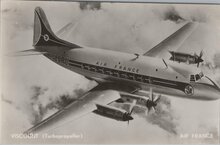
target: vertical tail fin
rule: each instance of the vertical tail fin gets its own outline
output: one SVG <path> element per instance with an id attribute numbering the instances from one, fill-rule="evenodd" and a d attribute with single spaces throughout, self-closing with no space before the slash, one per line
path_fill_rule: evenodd
<path id="1" fill-rule="evenodd" d="M 75 48 L 81 48 L 81 47 L 77 45 L 63 40 L 57 37 L 53 32 L 50 26 L 46 16 L 42 8 L 38 7 L 35 8 L 34 26 L 33 44 L 34 47 L 43 46 L 58 46 L 65 47 L 70 49 Z"/>

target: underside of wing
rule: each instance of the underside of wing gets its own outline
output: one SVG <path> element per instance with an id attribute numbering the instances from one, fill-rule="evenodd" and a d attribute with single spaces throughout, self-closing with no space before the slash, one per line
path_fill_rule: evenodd
<path id="1" fill-rule="evenodd" d="M 169 51 L 176 51 L 184 42 L 191 34 L 196 27 L 197 24 L 192 22 L 189 22 L 186 24 L 171 35 L 154 47 L 147 52 L 142 55 L 147 56 L 157 57 L 165 59 L 169 59 L 170 55 Z"/>
<path id="2" fill-rule="evenodd" d="M 101 104 L 106 105 L 120 98 L 120 96 L 118 92 L 117 91 L 109 90 L 102 90 L 98 89 L 96 89 L 100 87 L 99 85 L 93 89 L 85 94 L 85 95 L 81 97 L 69 105 L 62 109 L 57 112 L 46 119 L 37 124 L 31 128 L 24 132 L 25 134 L 36 133 L 42 133 L 49 132 L 57 128 L 62 126 L 71 121 L 71 122 L 78 119 L 83 116 L 96 110 L 96 104 Z"/>
<path id="3" fill-rule="evenodd" d="M 96 110 L 97 108 L 97 104 L 107 105 L 121 98 L 120 96 L 120 92 L 124 92 L 133 93 L 140 89 L 139 88 L 134 86 L 129 86 L 120 84 L 110 83 L 104 83 L 98 85 L 89 91 L 81 97 L 80 97 L 75 101 L 69 105 L 58 111 L 54 114 L 42 121 L 37 124 L 31 128 L 24 132 L 25 134 L 36 133 L 42 133 L 49 132 L 57 128 L 62 126 L 71 121 L 71 122 L 80 118 Z"/>

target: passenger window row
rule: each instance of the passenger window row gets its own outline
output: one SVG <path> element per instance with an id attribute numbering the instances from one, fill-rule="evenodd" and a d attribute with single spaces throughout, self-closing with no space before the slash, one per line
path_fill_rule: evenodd
<path id="1" fill-rule="evenodd" d="M 177 83 L 173 81 L 165 80 L 157 78 L 153 78 L 153 77 L 136 74 L 131 72 L 127 72 L 119 70 L 112 69 L 104 67 L 92 65 L 90 64 L 86 64 L 79 62 L 71 60 L 62 57 L 51 55 L 49 55 L 47 56 L 53 59 L 58 62 L 73 66 L 79 68 L 87 70 L 92 72 L 96 72 L 102 74 L 104 74 L 119 78 L 123 78 L 129 80 L 133 80 L 139 82 L 141 82 L 149 84 L 163 85 L 167 86 L 167 85 L 171 87 L 178 87 Z M 194 80 L 199 78 L 195 78 L 193 74 L 190 79 L 192 81 L 196 81 Z M 203 74 L 199 74 L 201 78 L 203 75 Z"/>
<path id="2" fill-rule="evenodd" d="M 76 66 L 74 67 L 79 67 L 83 69 L 88 70 L 90 71 L 99 73 L 113 76 L 114 77 L 118 77 L 130 80 L 134 80 L 139 82 L 150 83 L 149 77 L 140 75 L 139 74 L 129 73 L 131 72 L 126 72 L 118 70 L 111 69 L 98 66 L 91 65 L 87 64 L 80 63 L 76 64 L 76 62 L 70 61 L 69 60 L 69 65 Z"/>
<path id="3" fill-rule="evenodd" d="M 133 80 L 139 82 L 150 84 L 160 85 L 164 86 L 168 86 L 176 88 L 178 88 L 178 83 L 174 81 L 168 80 L 164 80 L 159 78 L 155 78 L 148 76 L 146 76 L 129 72 L 127 72 L 119 70 L 112 69 L 104 67 L 92 65 L 90 64 L 86 64 L 79 62 L 77 62 L 69 60 L 69 65 L 73 66 L 86 70 L 93 72 L 97 72 L 97 73 L 109 75 L 114 77 L 121 78 L 128 80 Z"/>

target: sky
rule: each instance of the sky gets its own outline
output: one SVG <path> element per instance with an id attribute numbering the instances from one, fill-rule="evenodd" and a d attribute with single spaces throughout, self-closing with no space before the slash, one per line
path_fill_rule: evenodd
<path id="1" fill-rule="evenodd" d="M 165 143 L 219 143 L 219 121 L 220 111 L 219 100 L 215 101 L 206 101 L 190 100 L 172 97 L 164 97 L 158 106 L 158 112 L 147 114 L 144 110 L 134 109 L 134 120 L 130 121 L 129 125 L 125 122 L 116 121 L 111 119 L 102 117 L 92 113 L 77 120 L 73 121 L 53 130 L 51 133 L 65 135 L 71 134 L 82 135 L 82 138 L 64 139 L 12 139 L 11 135 L 17 133 L 21 133 L 29 128 L 36 123 L 52 114 L 65 105 L 68 101 L 72 101 L 96 84 L 94 81 L 89 81 L 84 77 L 59 66 L 42 56 L 12 57 L 2 55 L 2 91 L 1 98 L 2 114 L 1 119 L 2 123 L 2 141 L 5 143 L 14 143 L 18 142 L 29 143 L 68 143 Z M 220 84 L 220 62 L 219 58 L 220 54 L 220 11 L 219 6 L 211 5 L 186 5 L 154 4 L 104 3 L 97 7 L 93 5 L 82 8 L 79 3 L 53 2 L 27 2 L 3 1 L 1 7 L 1 25 L 2 54 L 6 54 L 17 51 L 23 50 L 32 49 L 33 27 L 33 13 L 35 6 L 43 7 L 53 31 L 65 40 L 86 46 L 125 52 L 130 53 L 143 53 L 151 48 L 181 27 L 187 21 L 193 21 L 200 24 L 197 28 L 181 47 L 188 53 L 192 54 L 197 53 L 204 52 L 205 63 L 201 65 L 202 70 L 212 76 Z M 203 134 L 212 134 L 214 138 L 181 138 L 182 133 L 191 135 L 196 133 Z M 127 106 L 115 103 L 114 106 L 124 108 Z M 70 24 L 68 28 L 64 26 Z"/>

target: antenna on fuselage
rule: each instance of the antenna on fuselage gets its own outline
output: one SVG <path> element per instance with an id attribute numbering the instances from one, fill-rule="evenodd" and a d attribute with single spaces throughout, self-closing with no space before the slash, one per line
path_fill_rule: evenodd
<path id="1" fill-rule="evenodd" d="M 168 67 L 168 66 L 164 59 L 162 59 L 164 63 L 166 66 L 167 69 Z"/>
<path id="2" fill-rule="evenodd" d="M 133 59 L 131 60 L 134 61 L 139 58 L 140 54 L 134 53 L 135 56 L 137 56 Z"/>

